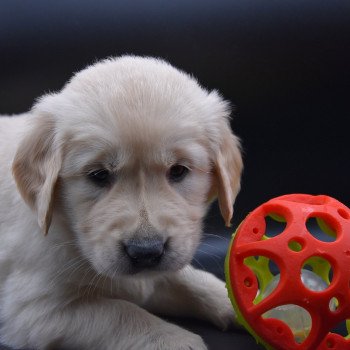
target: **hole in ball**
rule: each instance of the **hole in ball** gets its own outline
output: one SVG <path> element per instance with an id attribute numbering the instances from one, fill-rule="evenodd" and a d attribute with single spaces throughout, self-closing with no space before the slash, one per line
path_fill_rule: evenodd
<path id="1" fill-rule="evenodd" d="M 266 224 L 265 235 L 266 237 L 271 238 L 279 235 L 285 230 L 286 226 L 286 221 L 285 217 L 280 214 L 272 213 L 270 213 L 265 216 L 265 226 Z"/>
<path id="2" fill-rule="evenodd" d="M 289 249 L 295 252 L 301 252 L 304 246 L 304 242 L 302 242 L 299 240 L 293 239 L 289 241 L 288 244 Z"/>
<path id="3" fill-rule="evenodd" d="M 277 319 L 281 321 L 287 325 L 290 329 L 294 336 L 295 341 L 300 344 L 307 338 L 311 330 L 312 324 L 312 320 L 310 315 L 308 311 L 302 307 L 294 304 L 284 304 L 269 310 L 261 316 L 266 319 L 270 318 Z M 277 331 L 278 333 L 278 328 L 283 328 L 278 326 Z"/>
<path id="4" fill-rule="evenodd" d="M 309 232 L 312 236 L 320 241 L 325 242 L 331 242 L 335 241 L 337 237 L 336 235 L 336 231 L 329 221 L 331 221 L 325 217 L 309 217 L 306 222 L 306 226 Z"/>
<path id="5" fill-rule="evenodd" d="M 350 214 L 345 210 L 341 208 L 342 209 L 338 209 L 338 211 L 337 211 L 339 215 L 343 218 L 347 220 L 350 218 Z"/>

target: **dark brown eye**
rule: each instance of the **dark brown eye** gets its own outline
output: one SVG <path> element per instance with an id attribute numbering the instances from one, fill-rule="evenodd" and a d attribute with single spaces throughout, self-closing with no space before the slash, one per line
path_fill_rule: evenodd
<path id="1" fill-rule="evenodd" d="M 167 176 L 170 182 L 180 182 L 186 177 L 189 172 L 189 169 L 182 165 L 176 164 L 172 166 L 171 166 L 169 170 L 168 171 Z"/>
<path id="2" fill-rule="evenodd" d="M 88 178 L 95 184 L 101 187 L 104 187 L 110 184 L 111 182 L 112 176 L 110 172 L 108 170 L 104 169 L 98 169 L 100 170 L 93 171 L 88 174 Z"/>

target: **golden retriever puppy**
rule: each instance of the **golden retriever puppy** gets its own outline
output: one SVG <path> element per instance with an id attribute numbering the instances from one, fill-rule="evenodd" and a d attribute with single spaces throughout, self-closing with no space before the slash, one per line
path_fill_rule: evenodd
<path id="1" fill-rule="evenodd" d="M 235 319 L 223 282 L 207 272 L 197 270 L 189 265 L 200 239 L 202 220 L 211 201 L 217 196 L 225 223 L 230 224 L 233 203 L 239 189 L 242 164 L 238 140 L 229 129 L 229 106 L 217 93 L 204 90 L 193 78 L 158 59 L 125 56 L 97 63 L 80 72 L 58 93 L 42 97 L 29 113 L 18 116 L 0 118 L 0 294 L 1 340 L 10 346 L 40 349 L 59 348 L 99 350 L 154 349 L 206 349 L 205 344 L 199 336 L 161 319 L 153 314 L 184 315 L 207 319 L 223 329 Z"/>

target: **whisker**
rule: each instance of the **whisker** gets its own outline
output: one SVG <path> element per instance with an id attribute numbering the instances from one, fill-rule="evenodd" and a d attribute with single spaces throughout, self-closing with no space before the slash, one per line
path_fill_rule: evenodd
<path id="1" fill-rule="evenodd" d="M 102 274 L 100 273 L 96 273 L 90 281 L 88 285 L 87 292 L 87 300 L 89 297 L 91 291 L 91 296 L 93 296 L 93 294 L 95 291 L 98 285 L 98 281 L 100 280 Z M 93 282 L 97 279 L 96 283 Z"/>
<path id="2" fill-rule="evenodd" d="M 115 284 L 115 277 L 117 273 L 117 271 L 115 268 L 111 279 L 111 296 L 113 296 L 113 287 Z"/>
<path id="3" fill-rule="evenodd" d="M 69 260 L 57 271 L 56 272 L 49 283 L 50 286 L 52 287 L 54 283 L 58 278 L 68 270 L 73 267 L 78 263 L 80 262 L 80 256 L 74 258 Z"/>
<path id="4" fill-rule="evenodd" d="M 228 238 L 224 236 L 220 236 L 215 234 L 205 233 L 203 233 L 203 236 L 211 238 L 217 238 L 222 240 L 226 242 L 228 242 L 231 240 L 229 239 Z"/>
<path id="5" fill-rule="evenodd" d="M 193 256 L 193 261 L 194 261 L 200 266 L 202 270 L 206 271 L 205 267 L 203 267 L 205 266 L 201 264 L 199 260 L 194 257 Z"/>
<path id="6" fill-rule="evenodd" d="M 201 270 L 203 271 L 207 271 L 205 267 L 201 264 L 199 260 L 194 257 L 193 260 L 199 265 Z M 200 274 L 200 278 L 202 283 L 206 283 L 207 278 L 207 274 L 203 273 L 205 274 Z M 190 273 L 193 274 L 194 278 L 197 279 L 198 279 L 198 274 L 195 274 L 195 272 L 191 270 L 189 272 L 187 269 L 186 273 Z"/>
<path id="7" fill-rule="evenodd" d="M 84 286 L 85 288 L 86 283 L 84 283 L 85 279 L 85 278 L 90 272 L 94 271 L 92 267 L 91 268 L 91 264 L 85 271 L 85 272 L 78 286 L 78 293 L 80 296 L 80 291 Z M 85 294 L 85 289 L 82 296 L 82 300 L 83 299 Z M 91 278 L 90 279 L 91 281 Z"/>
<path id="8" fill-rule="evenodd" d="M 67 278 L 68 282 L 69 281 L 72 275 L 77 272 L 83 267 L 86 265 L 86 262 L 82 260 L 70 273 Z"/>
<path id="9" fill-rule="evenodd" d="M 197 250 L 198 252 L 203 253 L 213 258 L 214 260 L 214 258 L 221 259 L 221 256 L 215 254 L 204 250 L 198 249 Z"/>
<path id="10" fill-rule="evenodd" d="M 202 242 L 201 241 L 200 246 L 206 246 L 212 248 L 210 249 L 214 249 L 219 252 L 222 252 L 222 249 L 214 244 L 206 243 L 207 242 Z"/>

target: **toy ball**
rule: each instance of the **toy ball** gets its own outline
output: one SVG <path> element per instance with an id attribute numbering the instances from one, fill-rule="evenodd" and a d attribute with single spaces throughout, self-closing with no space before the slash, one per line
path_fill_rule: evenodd
<path id="1" fill-rule="evenodd" d="M 335 199 L 325 195 L 292 194 L 275 198 L 263 204 L 249 214 L 240 225 L 233 237 L 226 257 L 225 270 L 228 293 L 240 323 L 267 349 L 282 350 L 350 350 L 350 209 Z"/>

